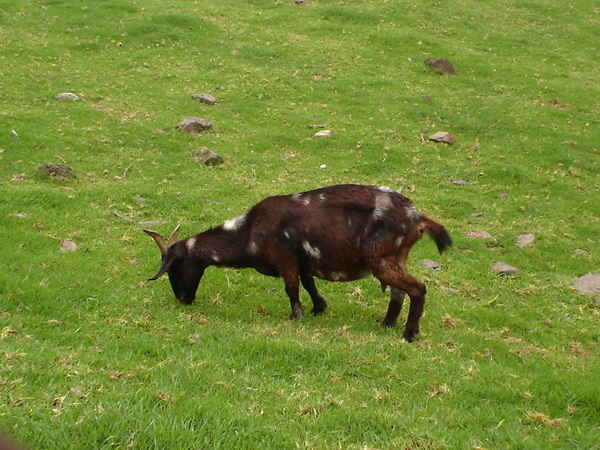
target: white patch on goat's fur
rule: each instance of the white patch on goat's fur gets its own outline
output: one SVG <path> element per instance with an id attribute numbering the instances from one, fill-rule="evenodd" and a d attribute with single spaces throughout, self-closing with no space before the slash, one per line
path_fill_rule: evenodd
<path id="1" fill-rule="evenodd" d="M 217 253 L 215 252 L 217 251 L 213 251 L 212 255 L 212 259 L 215 263 L 219 263 L 221 260 Z"/>
<path id="2" fill-rule="evenodd" d="M 302 245 L 307 254 L 308 254 L 316 259 L 322 258 L 321 257 L 321 251 L 316 247 L 312 247 L 308 241 L 304 241 Z"/>
<path id="3" fill-rule="evenodd" d="M 258 252 L 258 246 L 255 241 L 251 241 L 249 245 L 248 250 L 249 254 L 254 255 L 256 255 Z"/>
<path id="4" fill-rule="evenodd" d="M 375 208 L 373 212 L 374 219 L 380 219 L 385 213 L 393 204 L 390 196 L 386 193 L 377 196 L 375 200 Z"/>
<path id="5" fill-rule="evenodd" d="M 395 192 L 392 189 L 386 186 L 383 186 L 379 187 L 379 191 L 380 190 L 384 192 L 389 192 L 387 193 Z"/>
<path id="6" fill-rule="evenodd" d="M 297 202 L 301 202 L 305 205 L 309 205 L 310 203 L 310 197 L 306 196 L 302 197 L 302 194 L 296 193 L 294 194 L 292 194 L 291 198 L 292 200 Z"/>
<path id="7" fill-rule="evenodd" d="M 401 236 L 396 239 L 395 244 L 396 247 L 400 247 L 402 243 L 404 238 Z"/>
<path id="8" fill-rule="evenodd" d="M 232 219 L 225 222 L 224 222 L 222 226 L 224 230 L 233 231 L 238 230 L 244 223 L 246 219 L 246 214 L 244 214 Z"/>
<path id="9" fill-rule="evenodd" d="M 286 230 L 285 229 L 283 233 L 286 239 L 290 239 L 290 235 L 288 231 Z"/>
<path id="10" fill-rule="evenodd" d="M 417 220 L 420 216 L 420 214 L 414 205 L 411 205 L 407 208 L 406 213 L 407 217 L 411 220 Z"/>
<path id="11" fill-rule="evenodd" d="M 196 241 L 196 237 L 191 237 L 193 238 L 189 238 L 186 243 L 186 246 L 188 250 L 193 250 L 194 246 L 195 248 Z"/>
<path id="12" fill-rule="evenodd" d="M 326 200 L 326 196 L 323 194 L 319 194 L 319 197 L 318 197 L 320 201 L 325 202 Z"/>

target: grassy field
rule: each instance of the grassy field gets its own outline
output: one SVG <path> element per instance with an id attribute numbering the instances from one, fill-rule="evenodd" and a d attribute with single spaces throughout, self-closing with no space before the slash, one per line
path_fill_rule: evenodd
<path id="1" fill-rule="evenodd" d="M 572 278 L 600 271 L 599 125 L 597 52 L 600 35 L 598 3 L 586 0 L 563 4 L 548 0 L 351 1 L 310 0 L 302 7 L 289 0 L 230 1 L 0 0 L 0 375 L 0 434 L 31 449 L 64 448 L 434 448 L 600 448 L 600 309 L 593 295 L 582 295 L 572 287 Z M 456 246 L 441 257 L 427 238 L 414 248 L 408 268 L 429 287 L 420 336 L 411 345 L 402 340 L 402 327 L 388 331 L 379 327 L 388 303 L 375 280 L 318 284 L 330 307 L 325 315 L 291 322 L 282 281 L 247 271 L 208 269 L 193 306 L 178 305 L 166 280 L 147 282 L 161 264 L 157 247 L 141 229 L 148 226 L 166 235 L 180 222 L 184 238 L 240 214 L 263 197 L 347 182 L 397 187 L 450 231 Z M 197 136 L 181 133 L 175 127 L 184 116 L 200 116 L 213 122 L 213 129 Z M 67 180 L 51 179 L 36 170 L 44 163 L 69 164 L 78 177 Z M 224 164 L 207 167 L 194 161 L 189 152 L 204 145 L 224 157 Z M 459 74 L 441 77 L 423 63 L 430 57 L 450 58 Z M 498 260 L 521 269 L 518 275 L 501 278 L 490 269 Z M 458 138 L 453 146 L 427 141 L 434 131 L 449 131 Z M 519 249 L 514 239 L 525 232 L 535 235 L 534 245 Z M 213 106 L 195 102 L 191 95 L 207 92 L 218 98 Z M 442 271 L 431 271 L 417 262 L 425 257 L 442 263 Z M 331 130 L 331 138 L 312 138 L 315 124 Z M 79 95 L 77 102 L 55 100 L 62 91 Z M 78 244 L 76 252 L 58 248 L 65 239 Z M 487 230 L 491 238 L 471 239 L 467 234 Z"/>

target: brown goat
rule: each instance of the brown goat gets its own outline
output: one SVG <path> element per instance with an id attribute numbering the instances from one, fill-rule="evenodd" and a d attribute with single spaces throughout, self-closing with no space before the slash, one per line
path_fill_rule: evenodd
<path id="1" fill-rule="evenodd" d="M 199 282 L 207 266 L 221 266 L 237 268 L 252 268 L 265 275 L 283 278 L 292 309 L 291 319 L 303 318 L 303 309 L 299 299 L 299 283 L 309 292 L 313 305 L 312 313 L 316 315 L 323 312 L 327 305 L 315 286 L 314 277 L 332 281 L 352 281 L 371 274 L 381 282 L 383 292 L 389 284 L 391 288 L 390 304 L 382 325 L 389 327 L 395 326 L 403 304 L 405 293 L 410 297 L 410 308 L 403 337 L 410 342 L 419 331 L 419 322 L 423 311 L 426 289 L 424 284 L 410 275 L 406 269 L 407 257 L 412 246 L 426 233 L 432 238 L 441 252 L 451 245 L 451 238 L 443 226 L 416 210 L 409 199 L 390 189 L 359 185 L 335 185 L 297 194 L 270 197 L 258 203 L 245 214 L 190 238 L 178 241 L 178 226 L 166 242 L 158 232 L 143 230 L 157 242 L 162 254 L 162 265 L 152 281 L 167 273 L 175 296 L 182 302 L 188 304 L 194 301 Z"/>

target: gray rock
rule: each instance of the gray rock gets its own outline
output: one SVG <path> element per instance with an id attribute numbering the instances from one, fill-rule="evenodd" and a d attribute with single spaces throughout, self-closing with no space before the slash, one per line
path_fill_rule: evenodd
<path id="1" fill-rule="evenodd" d="M 59 247 L 59 251 L 63 253 L 72 252 L 77 251 L 78 247 L 76 243 L 72 241 L 68 240 L 63 240 L 60 245 Z"/>
<path id="2" fill-rule="evenodd" d="M 216 98 L 210 94 L 204 93 L 202 94 L 198 94 L 192 95 L 192 98 L 198 102 L 212 105 L 216 103 Z"/>
<path id="3" fill-rule="evenodd" d="M 450 132 L 441 131 L 433 134 L 428 137 L 430 141 L 449 143 L 447 144 L 452 144 L 456 142 L 456 137 L 449 133 Z"/>
<path id="4" fill-rule="evenodd" d="M 583 294 L 594 294 L 600 291 L 600 273 L 590 273 L 585 275 L 578 278 L 574 278 L 573 281 L 574 286 L 577 291 Z"/>
<path id="5" fill-rule="evenodd" d="M 206 147 L 201 147 L 203 148 L 196 149 L 191 152 L 191 156 L 198 162 L 201 162 L 207 165 L 214 165 L 223 163 L 223 158 Z"/>
<path id="6" fill-rule="evenodd" d="M 44 174 L 61 180 L 65 180 L 76 176 L 74 172 L 71 167 L 65 164 L 58 164 L 48 163 L 38 167 L 39 171 Z"/>
<path id="7" fill-rule="evenodd" d="M 519 269 L 502 262 L 498 262 L 493 265 L 492 270 L 496 273 L 500 275 L 513 275 L 519 273 L 520 271 Z"/>
<path id="8" fill-rule="evenodd" d="M 166 224 L 168 222 L 164 220 L 154 220 L 152 221 L 141 221 L 137 223 L 138 226 L 147 227 L 157 226 Z"/>
<path id="9" fill-rule="evenodd" d="M 420 261 L 419 259 L 419 263 L 428 268 L 432 270 L 436 270 L 437 271 L 441 270 L 441 264 L 438 262 L 428 259 L 421 259 Z"/>
<path id="10" fill-rule="evenodd" d="M 486 231 L 478 231 L 476 232 L 471 232 L 466 235 L 467 238 L 476 239 L 492 239 L 492 237 L 490 233 Z"/>
<path id="11" fill-rule="evenodd" d="M 323 131 L 319 131 L 314 134 L 313 137 L 330 137 L 331 135 L 331 130 L 321 130 Z"/>
<path id="12" fill-rule="evenodd" d="M 54 98 L 57 100 L 75 101 L 79 100 L 79 98 L 76 94 L 70 93 L 60 93 Z"/>
<path id="13" fill-rule="evenodd" d="M 456 186 L 466 186 L 468 183 L 468 181 L 464 179 L 451 179 L 450 182 Z"/>
<path id="14" fill-rule="evenodd" d="M 425 64 L 432 67 L 437 72 L 442 75 L 456 75 L 456 72 L 452 64 L 448 59 L 444 58 L 430 58 L 425 61 Z"/>
<path id="15" fill-rule="evenodd" d="M 525 233 L 527 234 L 522 234 L 517 236 L 515 245 L 520 248 L 528 247 L 529 246 L 533 245 L 535 239 L 534 235 L 530 233 Z"/>
<path id="16" fill-rule="evenodd" d="M 212 124 L 211 122 L 201 118 L 191 116 L 187 116 L 179 123 L 178 127 L 180 131 L 187 133 L 197 134 L 212 128 Z"/>

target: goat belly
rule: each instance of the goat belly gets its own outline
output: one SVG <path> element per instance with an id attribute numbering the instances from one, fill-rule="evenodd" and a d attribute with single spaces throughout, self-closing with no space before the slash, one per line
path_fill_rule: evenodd
<path id="1" fill-rule="evenodd" d="M 351 281 L 366 277 L 370 275 L 369 270 L 365 268 L 361 269 L 351 268 L 352 269 L 346 268 L 344 269 L 332 270 L 328 267 L 320 268 L 322 267 L 311 267 L 311 275 L 324 280 L 336 282 Z"/>
<path id="2" fill-rule="evenodd" d="M 316 259 L 314 253 L 307 252 L 308 271 L 314 276 L 318 278 L 330 281 L 350 281 L 366 277 L 370 274 L 368 267 L 363 263 L 359 252 L 348 245 L 339 245 L 330 246 L 324 245 L 312 248 L 319 251 L 319 257 Z M 334 245 L 336 240 L 331 240 Z"/>

